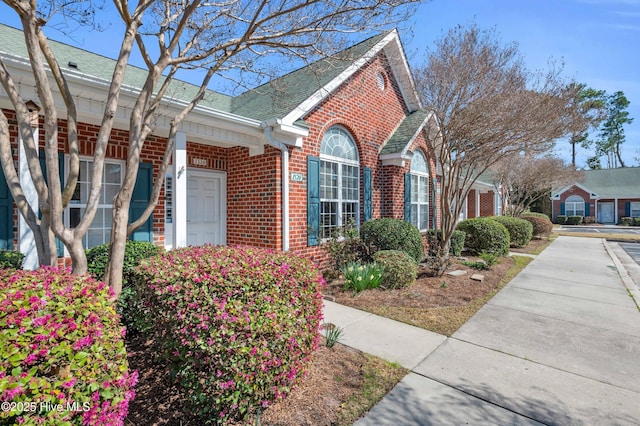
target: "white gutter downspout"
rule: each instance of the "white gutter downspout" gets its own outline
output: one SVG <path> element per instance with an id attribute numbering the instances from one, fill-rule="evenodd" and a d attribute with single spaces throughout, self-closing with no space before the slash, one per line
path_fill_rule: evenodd
<path id="1" fill-rule="evenodd" d="M 274 139 L 272 133 L 272 127 L 267 125 L 265 128 L 264 133 L 269 145 L 273 146 L 281 151 L 282 171 L 282 247 L 283 251 L 289 251 L 289 178 L 288 180 L 289 172 L 289 153 L 287 145 Z"/>

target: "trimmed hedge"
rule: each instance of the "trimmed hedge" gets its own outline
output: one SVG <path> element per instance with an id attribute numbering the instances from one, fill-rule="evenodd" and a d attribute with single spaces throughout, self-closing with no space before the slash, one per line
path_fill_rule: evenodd
<path id="1" fill-rule="evenodd" d="M 520 216 L 521 218 L 528 217 L 535 217 L 544 218 L 548 220 L 550 220 L 549 216 L 547 214 L 536 212 L 532 212 L 528 211 L 530 212 L 523 212 Z"/>
<path id="2" fill-rule="evenodd" d="M 523 215 L 522 219 L 526 220 L 532 224 L 533 228 L 533 237 L 547 236 L 550 235 L 553 229 L 553 223 L 546 217 L 533 216 L 527 215 Z"/>
<path id="3" fill-rule="evenodd" d="M 519 218 L 507 216 L 494 216 L 490 218 L 500 223 L 506 227 L 509 233 L 510 245 L 513 247 L 522 247 L 527 245 L 530 243 L 533 233 L 533 225 L 526 220 Z"/>
<path id="4" fill-rule="evenodd" d="M 634 224 L 634 218 L 632 217 L 621 217 L 619 223 L 619 225 L 624 226 L 630 226 Z"/>
<path id="5" fill-rule="evenodd" d="M 0 250 L 0 269 L 22 269 L 22 263 L 24 258 L 24 254 L 18 251 L 8 250 Z"/>
<path id="6" fill-rule="evenodd" d="M 457 225 L 457 229 L 466 233 L 465 244 L 466 249 L 475 254 L 479 254 L 483 252 L 491 253 L 499 256 L 508 255 L 510 243 L 508 230 L 501 224 L 489 218 L 473 218 L 462 221 Z"/>
<path id="7" fill-rule="evenodd" d="M 558 215 L 556 218 L 556 222 L 559 224 L 566 224 L 568 219 L 569 218 L 565 215 Z"/>
<path id="8" fill-rule="evenodd" d="M 567 219 L 567 224 L 570 225 L 577 225 L 582 224 L 583 218 L 583 216 L 575 215 L 573 216 L 569 216 Z"/>
<path id="9" fill-rule="evenodd" d="M 16 410 L 1 410 L 0 424 L 15 424 L 122 425 L 127 414 L 129 401 L 134 397 L 133 387 L 137 380 L 137 372 L 129 373 L 122 328 L 110 299 L 111 295 L 104 283 L 96 281 L 89 277 L 73 275 L 67 271 L 47 267 L 34 271 L 0 270 L 0 400 L 15 404 Z M 49 408 L 60 406 L 61 410 Z"/>
<path id="10" fill-rule="evenodd" d="M 455 256 L 461 256 L 464 247 L 464 243 L 466 235 L 463 231 L 458 230 L 454 230 L 451 239 L 450 244 L 450 248 L 449 253 Z M 431 229 L 427 231 L 428 250 L 428 254 L 432 257 L 436 255 L 438 243 L 442 238 L 442 231 Z"/>
<path id="11" fill-rule="evenodd" d="M 286 396 L 306 374 L 311 355 L 318 345 L 318 330 L 322 316 L 322 298 L 318 287 L 324 282 L 311 262 L 288 253 L 256 248 L 205 245 L 174 250 L 160 256 L 144 260 L 136 272 L 136 288 L 150 312 L 151 329 L 158 351 L 166 361 L 171 373 L 188 392 L 193 412 L 201 418 L 202 423 L 227 423 L 231 420 L 242 421 L 257 411 Z"/>
<path id="12" fill-rule="evenodd" d="M 148 313 L 144 307 L 139 304 L 135 292 L 135 288 L 130 284 L 134 278 L 134 271 L 143 259 L 158 255 L 164 251 L 162 248 L 149 242 L 136 241 L 126 240 L 124 259 L 123 262 L 122 289 L 117 302 L 116 308 L 121 317 L 122 324 L 126 326 L 128 331 L 132 333 L 136 333 L 143 332 L 148 325 Z M 98 280 L 102 280 L 109 260 L 108 252 L 110 247 L 108 243 L 86 250 L 89 274 L 94 278 Z"/>
<path id="13" fill-rule="evenodd" d="M 418 264 L 405 252 L 397 250 L 383 250 L 375 253 L 374 258 L 377 264 L 383 268 L 382 282 L 381 286 L 392 289 L 405 287 L 413 283 L 417 276 L 418 268 Z"/>
<path id="14" fill-rule="evenodd" d="M 378 218 L 366 222 L 361 226 L 360 234 L 362 239 L 369 249 L 369 253 L 373 253 L 383 250 L 398 250 L 403 251 L 409 255 L 417 262 L 421 262 L 424 251 L 424 246 L 421 233 L 415 225 L 399 219 L 389 218 Z"/>

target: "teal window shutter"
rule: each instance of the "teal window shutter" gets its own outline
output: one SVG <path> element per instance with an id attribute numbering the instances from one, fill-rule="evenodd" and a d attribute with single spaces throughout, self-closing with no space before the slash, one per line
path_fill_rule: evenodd
<path id="1" fill-rule="evenodd" d="M 320 159 L 315 157 L 308 156 L 307 159 L 307 240 L 307 246 L 315 246 L 319 244 L 320 209 Z"/>
<path id="2" fill-rule="evenodd" d="M 142 214 L 146 208 L 150 200 L 153 186 L 153 165 L 150 163 L 140 163 L 136 181 L 132 195 L 129 212 L 129 222 L 137 220 Z M 153 213 L 147 221 L 131 234 L 130 239 L 134 241 L 140 241 L 153 242 Z"/>
<path id="3" fill-rule="evenodd" d="M 410 173 L 405 173 L 404 178 L 404 209 L 405 221 L 411 222 L 411 177 Z"/>
<path id="4" fill-rule="evenodd" d="M 365 222 L 372 219 L 372 169 L 368 167 L 363 167 L 363 188 L 364 192 L 363 196 L 364 206 L 364 220 Z"/>
<path id="5" fill-rule="evenodd" d="M 631 215 L 631 204 L 628 200 L 626 203 L 625 201 L 625 217 L 630 217 Z"/>
<path id="6" fill-rule="evenodd" d="M 437 178 L 433 178 L 433 192 L 432 213 L 432 229 L 436 229 L 437 227 L 437 184 L 438 186 Z"/>
<path id="7" fill-rule="evenodd" d="M 585 202 L 585 217 L 587 217 L 591 216 L 590 211 L 590 204 L 589 202 Z"/>
<path id="8" fill-rule="evenodd" d="M 40 166 L 42 170 L 44 180 L 48 185 L 48 181 L 46 169 L 46 158 L 44 150 L 39 150 L 39 158 Z M 59 168 L 59 173 L 61 184 L 62 189 L 64 189 L 64 181 L 65 177 L 64 170 L 64 156 L 63 152 L 58 154 Z M 56 237 L 56 249 L 58 257 L 64 257 L 64 244 Z M 39 212 L 39 218 L 42 216 Z"/>
<path id="9" fill-rule="evenodd" d="M 565 215 L 565 203 L 561 203 L 560 206 L 560 215 Z"/>
<path id="10" fill-rule="evenodd" d="M 13 250 L 13 199 L 6 180 L 4 173 L 0 167 L 0 249 L 9 250 Z"/>

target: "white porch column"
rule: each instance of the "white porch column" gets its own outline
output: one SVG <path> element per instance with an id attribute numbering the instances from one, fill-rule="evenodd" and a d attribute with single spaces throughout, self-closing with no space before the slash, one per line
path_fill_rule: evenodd
<path id="1" fill-rule="evenodd" d="M 183 131 L 176 134 L 176 141 L 173 156 L 174 196 L 174 216 L 173 221 L 174 239 L 173 237 L 174 248 L 183 247 L 187 245 L 187 156 L 186 135 Z"/>
<path id="2" fill-rule="evenodd" d="M 18 235 L 19 251 L 25 255 L 23 262 L 23 268 L 26 270 L 33 270 L 37 269 L 39 265 L 34 236 L 32 231 L 21 214 L 19 214 Z M 26 155 L 21 137 L 20 136 L 18 141 L 19 149 L 19 171 L 20 181 L 27 201 L 37 215 L 39 212 L 38 196 L 28 166 Z M 34 140 L 38 141 L 38 128 L 33 128 Z"/>

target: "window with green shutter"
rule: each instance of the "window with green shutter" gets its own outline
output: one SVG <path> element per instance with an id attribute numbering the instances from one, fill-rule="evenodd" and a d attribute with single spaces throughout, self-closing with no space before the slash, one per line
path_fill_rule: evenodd
<path id="1" fill-rule="evenodd" d="M 309 156 L 307 160 L 307 242 L 308 246 L 315 246 L 319 244 L 320 203 L 320 159 L 318 158 Z"/>
<path id="2" fill-rule="evenodd" d="M 153 188 L 153 165 L 150 163 L 140 163 L 135 186 L 132 195 L 129 213 L 129 221 L 130 223 L 138 219 L 147 207 L 150 201 Z M 130 238 L 134 241 L 140 241 L 153 242 L 153 213 L 147 221 L 131 234 Z"/>
<path id="3" fill-rule="evenodd" d="M 363 167 L 363 188 L 364 218 L 363 218 L 365 222 L 372 219 L 372 169 L 368 167 Z"/>
<path id="4" fill-rule="evenodd" d="M 13 250 L 13 199 L 6 181 L 4 173 L 0 166 L 0 249 L 9 250 Z"/>

